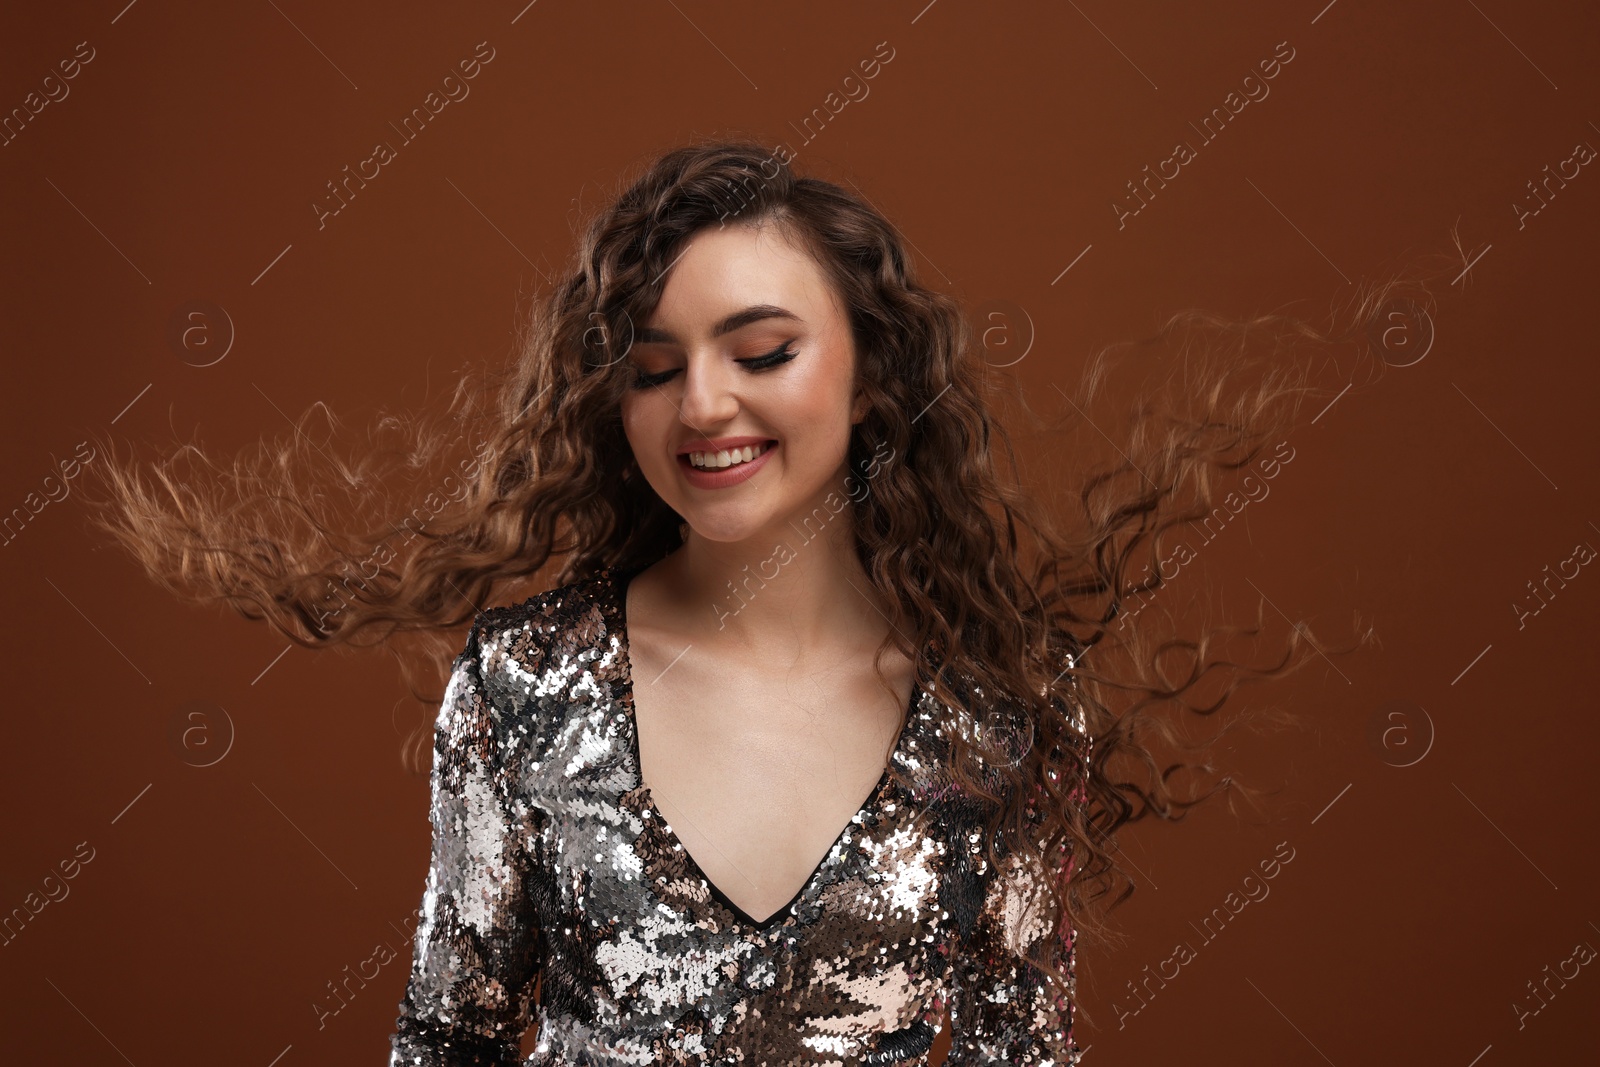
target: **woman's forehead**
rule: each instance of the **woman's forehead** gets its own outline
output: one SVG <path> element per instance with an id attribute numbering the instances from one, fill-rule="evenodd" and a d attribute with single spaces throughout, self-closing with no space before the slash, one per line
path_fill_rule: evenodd
<path id="1" fill-rule="evenodd" d="M 782 308 L 804 322 L 818 323 L 839 311 L 821 266 L 778 227 L 740 226 L 706 229 L 689 240 L 668 269 L 662 294 L 644 327 L 681 337 L 683 332 L 708 337 L 729 317 L 751 307 Z"/>

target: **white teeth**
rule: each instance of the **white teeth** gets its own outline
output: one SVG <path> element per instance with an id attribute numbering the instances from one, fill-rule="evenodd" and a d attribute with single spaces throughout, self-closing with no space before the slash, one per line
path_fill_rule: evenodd
<path id="1" fill-rule="evenodd" d="M 768 446 L 764 444 L 729 450 L 720 450 L 714 453 L 706 452 L 690 452 L 689 457 L 690 464 L 701 469 L 719 469 L 750 461 L 764 453 Z"/>

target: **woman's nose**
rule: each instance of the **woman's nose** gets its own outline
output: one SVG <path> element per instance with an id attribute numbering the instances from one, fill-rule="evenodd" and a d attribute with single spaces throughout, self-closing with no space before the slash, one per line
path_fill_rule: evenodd
<path id="1" fill-rule="evenodd" d="M 738 413 L 739 404 L 731 375 L 737 371 L 728 361 L 708 360 L 690 361 L 683 374 L 685 386 L 681 404 L 681 412 L 685 422 L 696 427 L 726 422 Z"/>

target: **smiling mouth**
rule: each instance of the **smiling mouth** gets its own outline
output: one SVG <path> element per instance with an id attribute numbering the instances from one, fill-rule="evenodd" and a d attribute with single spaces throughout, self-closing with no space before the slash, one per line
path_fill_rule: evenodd
<path id="1" fill-rule="evenodd" d="M 690 452 L 680 456 L 680 460 L 696 470 L 713 471 L 732 469 L 752 461 L 777 445 L 777 441 L 769 441 L 759 444 L 735 449 L 712 452 Z"/>

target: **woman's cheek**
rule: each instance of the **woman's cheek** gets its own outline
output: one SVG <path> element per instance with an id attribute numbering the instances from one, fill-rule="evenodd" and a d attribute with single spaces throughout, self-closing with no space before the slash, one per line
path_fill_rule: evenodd
<path id="1" fill-rule="evenodd" d="M 625 437 L 636 459 L 640 460 L 642 466 L 651 436 L 647 414 L 633 397 L 626 397 L 621 404 L 620 411 Z"/>

